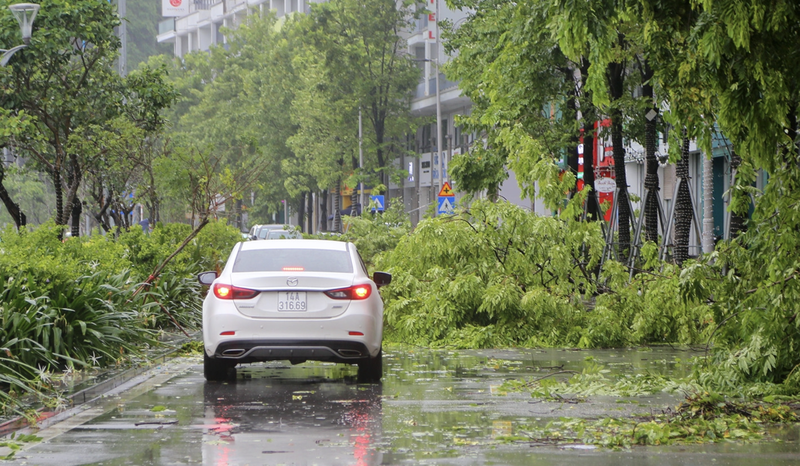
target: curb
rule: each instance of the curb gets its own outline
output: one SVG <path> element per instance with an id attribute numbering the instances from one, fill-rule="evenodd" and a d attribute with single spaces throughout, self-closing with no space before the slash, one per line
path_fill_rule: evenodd
<path id="1" fill-rule="evenodd" d="M 44 408 L 37 409 L 37 417 L 35 426 L 66 411 L 68 411 L 101 398 L 106 393 L 152 370 L 155 365 L 164 363 L 174 358 L 180 347 L 174 347 L 149 359 L 142 365 L 125 370 L 101 382 L 73 393 L 65 397 L 69 402 L 69 406 L 60 412 Z M 26 418 L 21 415 L 0 424 L 0 438 L 22 429 L 32 427 Z M 181 345 L 200 336 L 199 331 L 193 334 L 191 339 L 185 338 L 169 342 Z"/>

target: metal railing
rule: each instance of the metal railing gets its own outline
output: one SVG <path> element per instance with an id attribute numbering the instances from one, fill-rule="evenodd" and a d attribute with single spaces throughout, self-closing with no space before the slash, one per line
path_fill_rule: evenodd
<path id="1" fill-rule="evenodd" d="M 214 5 L 221 2 L 218 0 L 194 0 L 193 5 L 194 3 L 194 9 L 195 11 L 200 10 L 207 10 L 209 9 Z"/>

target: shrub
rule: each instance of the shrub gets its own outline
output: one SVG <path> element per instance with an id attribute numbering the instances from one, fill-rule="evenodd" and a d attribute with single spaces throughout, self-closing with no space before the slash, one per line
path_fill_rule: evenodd
<path id="1" fill-rule="evenodd" d="M 420 344 L 491 347 L 526 344 L 547 345 L 564 344 L 566 340 L 578 341 L 577 329 L 585 319 L 583 297 L 595 290 L 594 278 L 588 271 L 596 266 L 603 245 L 599 225 L 538 216 L 505 202 L 476 201 L 470 210 L 455 216 L 442 216 L 422 221 L 412 234 L 401 239 L 396 249 L 378 258 L 378 267 L 394 274 L 393 283 L 385 289 L 387 334 L 390 338 Z"/>
<path id="2" fill-rule="evenodd" d="M 31 231 L 17 232 L 10 227 L 0 233 L 0 283 L 5 284 L 0 294 L 0 353 L 6 361 L 0 368 L 0 404 L 9 404 L 13 408 L 18 401 L 9 390 L 37 392 L 36 385 L 43 373 L 74 367 L 106 366 L 116 364 L 139 352 L 144 345 L 155 344 L 156 330 L 173 328 L 176 322 L 183 327 L 196 328 L 200 325 L 202 295 L 194 274 L 200 271 L 218 267 L 240 236 L 237 230 L 219 222 L 212 222 L 174 259 L 150 288 L 134 296 L 134 291 L 165 258 L 173 252 L 191 230 L 187 225 L 159 225 L 150 236 L 137 228 L 115 235 L 97 235 L 58 241 L 59 229 L 52 222 Z"/>

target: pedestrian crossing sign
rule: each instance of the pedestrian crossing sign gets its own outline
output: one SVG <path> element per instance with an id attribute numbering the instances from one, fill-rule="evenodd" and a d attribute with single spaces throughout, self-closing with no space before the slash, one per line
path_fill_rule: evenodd
<path id="1" fill-rule="evenodd" d="M 438 215 L 449 214 L 454 214 L 454 205 L 455 201 L 454 197 L 448 196 L 438 196 L 438 206 L 437 213 Z"/>
<path id="2" fill-rule="evenodd" d="M 370 198 L 371 203 L 373 203 L 374 207 L 373 206 L 373 211 L 378 210 L 376 211 L 383 212 L 385 209 L 385 200 L 384 195 L 371 195 Z"/>

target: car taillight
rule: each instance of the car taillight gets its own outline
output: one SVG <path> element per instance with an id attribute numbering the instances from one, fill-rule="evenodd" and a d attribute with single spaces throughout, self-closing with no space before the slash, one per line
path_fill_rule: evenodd
<path id="1" fill-rule="evenodd" d="M 356 285 L 346 288 L 331 290 L 324 293 L 332 299 L 339 299 L 360 300 L 368 298 L 371 294 L 372 289 L 370 285 Z"/>
<path id="2" fill-rule="evenodd" d="M 259 291 L 218 283 L 215 283 L 213 289 L 214 295 L 220 299 L 249 299 L 253 298 L 259 294 Z"/>

